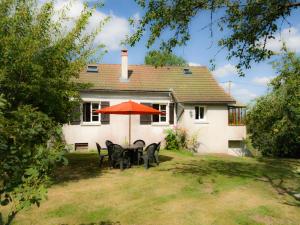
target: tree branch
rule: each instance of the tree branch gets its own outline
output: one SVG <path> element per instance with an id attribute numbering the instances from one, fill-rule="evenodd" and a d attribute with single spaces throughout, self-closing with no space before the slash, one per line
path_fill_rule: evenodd
<path id="1" fill-rule="evenodd" d="M 286 8 L 297 7 L 299 7 L 300 6 L 300 2 L 295 2 L 297 3 L 289 3 L 285 5 Z"/>

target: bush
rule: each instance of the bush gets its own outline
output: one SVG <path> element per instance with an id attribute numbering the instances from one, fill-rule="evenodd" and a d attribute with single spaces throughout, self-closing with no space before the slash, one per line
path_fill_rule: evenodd
<path id="1" fill-rule="evenodd" d="M 61 139 L 61 127 L 55 123 L 45 114 L 37 111 L 30 106 L 23 106 L 14 111 L 2 113 L 4 104 L 1 104 L 0 113 L 0 193 L 0 202 L 2 206 L 9 205 L 11 210 L 7 218 L 7 224 L 9 224 L 16 214 L 21 210 L 28 207 L 32 204 L 39 206 L 40 202 L 46 197 L 47 189 L 46 189 L 49 179 L 49 175 L 56 163 L 64 160 L 63 153 L 64 145 Z M 4 223 L 3 218 L 0 213 L 0 224 Z"/>
<path id="2" fill-rule="evenodd" d="M 198 132 L 196 132 L 192 134 L 188 139 L 187 144 L 187 148 L 188 150 L 193 152 L 197 152 L 200 144 L 198 141 Z"/>
<path id="3" fill-rule="evenodd" d="M 175 131 L 172 129 L 167 129 L 166 131 L 165 129 L 166 135 L 165 139 L 166 143 L 165 149 L 169 150 L 179 149 L 179 143 L 178 143 Z"/>
<path id="4" fill-rule="evenodd" d="M 172 128 L 165 130 L 166 135 L 165 139 L 166 143 L 166 147 L 164 147 L 168 150 L 172 150 L 179 149 L 188 150 L 196 153 L 199 146 L 198 139 L 198 134 L 196 133 L 192 135 L 189 137 L 187 132 L 186 129 L 176 126 L 172 129 Z"/>

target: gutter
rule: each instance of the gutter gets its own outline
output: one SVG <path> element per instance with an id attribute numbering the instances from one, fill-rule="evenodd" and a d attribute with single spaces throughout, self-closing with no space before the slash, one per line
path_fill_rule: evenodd
<path id="1" fill-rule="evenodd" d="M 98 91 L 103 92 L 118 92 L 131 93 L 129 92 L 138 93 L 152 93 L 150 92 L 155 93 L 170 93 L 170 91 L 164 91 L 148 90 L 130 90 L 114 89 L 82 89 L 84 90 L 80 90 L 80 92 L 100 92 Z"/>

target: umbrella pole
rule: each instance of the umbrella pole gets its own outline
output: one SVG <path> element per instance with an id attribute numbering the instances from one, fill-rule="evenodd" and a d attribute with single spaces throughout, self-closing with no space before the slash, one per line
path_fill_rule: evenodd
<path id="1" fill-rule="evenodd" d="M 131 113 L 129 116 L 129 147 L 131 144 Z"/>

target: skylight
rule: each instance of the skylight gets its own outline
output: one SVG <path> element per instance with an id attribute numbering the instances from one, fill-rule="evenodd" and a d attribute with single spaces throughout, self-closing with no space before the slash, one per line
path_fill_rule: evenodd
<path id="1" fill-rule="evenodd" d="M 183 71 L 184 75 L 191 75 L 192 74 L 192 70 L 191 72 L 189 68 L 184 68 Z"/>
<path id="2" fill-rule="evenodd" d="M 87 72 L 98 72 L 98 66 L 93 66 L 89 65 L 91 66 L 87 66 Z"/>

